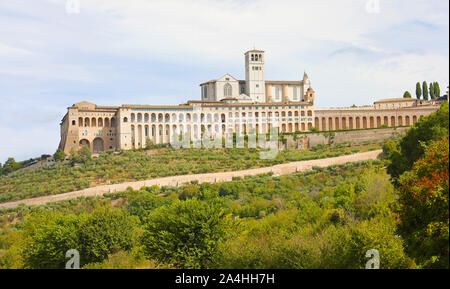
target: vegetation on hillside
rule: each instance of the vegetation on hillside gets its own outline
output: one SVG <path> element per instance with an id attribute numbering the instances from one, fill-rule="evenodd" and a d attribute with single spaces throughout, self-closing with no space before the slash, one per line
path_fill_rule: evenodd
<path id="1" fill-rule="evenodd" d="M 351 146 L 347 144 L 340 144 L 332 147 L 325 145 L 306 150 L 282 150 L 275 159 L 260 159 L 260 149 L 218 149 L 214 150 L 200 149 L 178 149 L 164 148 L 152 150 L 138 150 L 122 151 L 117 154 L 112 151 L 102 153 L 96 158 L 92 158 L 90 151 L 85 147 L 78 152 L 72 151 L 68 161 L 54 166 L 37 168 L 33 170 L 18 171 L 11 175 L 0 177 L 0 203 L 79 190 L 98 185 L 118 183 L 177 175 L 192 174 L 223 171 L 234 171 L 252 168 L 269 166 L 289 162 L 339 156 L 352 153 L 377 149 L 380 145 L 371 143 Z"/>

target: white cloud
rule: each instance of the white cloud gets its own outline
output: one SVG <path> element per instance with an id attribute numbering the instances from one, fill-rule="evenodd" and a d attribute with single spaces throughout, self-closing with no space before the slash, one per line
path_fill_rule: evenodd
<path id="1" fill-rule="evenodd" d="M 0 109 L 0 115 L 12 115 L 7 111 L 13 111 L 18 115 L 37 114 L 35 124 L 18 127 L 16 131 L 6 127 L 0 128 L 11 140 L 11 144 L 0 144 L 0 152 L 7 155 L 30 155 L 38 148 L 46 152 L 53 151 L 59 141 L 57 123 L 45 133 L 39 127 L 38 119 L 46 119 L 46 114 L 61 113 L 55 119 L 62 117 L 66 107 L 81 98 L 104 104 L 140 103 L 182 102 L 199 96 L 188 92 L 199 92 L 198 83 L 220 76 L 228 72 L 239 78 L 244 78 L 243 52 L 254 47 L 266 50 L 266 78 L 275 80 L 299 79 L 307 69 L 317 94 L 317 104 L 322 107 L 356 104 L 369 104 L 375 99 L 401 96 L 406 89 L 413 92 L 416 81 L 439 81 L 443 92 L 448 84 L 449 74 L 448 40 L 449 4 L 447 0 L 380 0 L 380 14 L 369 14 L 366 10 L 367 0 L 279 0 L 190 0 L 81 0 L 80 14 L 66 14 L 66 0 L 53 0 L 39 1 L 17 0 L 0 2 L 0 83 L 11 101 L 16 97 L 19 103 L 32 104 L 16 107 L 5 101 Z M 68 104 L 42 111 L 35 109 L 50 102 L 60 104 L 73 98 Z M 41 135 L 39 144 L 26 143 L 28 128 L 33 137 Z M 439 44 L 429 43 L 429 39 L 443 39 Z M 195 73 L 197 83 L 187 76 Z M 418 33 L 415 29 L 420 26 L 425 28 Z"/>

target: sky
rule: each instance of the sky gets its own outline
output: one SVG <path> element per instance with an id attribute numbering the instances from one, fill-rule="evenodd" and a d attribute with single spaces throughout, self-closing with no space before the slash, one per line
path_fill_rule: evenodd
<path id="1" fill-rule="evenodd" d="M 406 89 L 415 95 L 415 82 L 438 81 L 444 95 L 449 81 L 449 0 L 441 0 L 237 0 L 0 0 L 0 162 L 4 163 L 8 157 L 23 160 L 55 152 L 60 140 L 60 122 L 70 105 L 85 100 L 101 105 L 144 104 L 178 105 L 192 99 L 200 99 L 200 83 L 223 76 L 226 72 L 239 79 L 245 79 L 244 52 L 253 48 L 266 50 L 266 80 L 301 80 L 306 70 L 316 93 L 316 107 L 343 107 L 353 105 L 368 105 L 379 99 L 401 97 Z"/>

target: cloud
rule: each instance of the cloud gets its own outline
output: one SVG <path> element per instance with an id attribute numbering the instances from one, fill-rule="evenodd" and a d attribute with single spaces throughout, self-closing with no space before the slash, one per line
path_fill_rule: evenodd
<path id="1" fill-rule="evenodd" d="M 317 105 L 321 107 L 369 104 L 376 99 L 402 96 L 405 89 L 413 92 L 416 81 L 440 81 L 442 90 L 448 85 L 449 53 L 449 2 L 440 0 L 380 0 L 380 13 L 367 13 L 365 0 L 323 0 L 319 1 L 295 0 L 274 1 L 268 0 L 132 0 L 81 0 L 80 14 L 66 14 L 66 0 L 16 1 L 0 1 L 0 84 L 2 88 L 0 120 L 7 121 L 2 128 L 16 144 L 26 139 L 26 130 L 32 131 L 32 136 L 42 135 L 39 144 L 31 143 L 15 147 L 1 143 L 0 150 L 7 155 L 33 156 L 37 148 L 52 152 L 59 141 L 58 122 L 66 111 L 66 107 L 78 101 L 85 100 L 104 105 L 119 105 L 125 103 L 178 104 L 189 99 L 199 99 L 199 83 L 229 73 L 240 79 L 244 78 L 244 51 L 254 47 L 266 50 L 266 78 L 274 80 L 293 80 L 302 78 L 304 69 L 308 72 L 317 95 Z M 13 116 L 28 119 L 26 124 L 7 122 Z M 11 127 L 20 132 L 15 135 Z M 49 129 L 44 133 L 40 127 Z"/>

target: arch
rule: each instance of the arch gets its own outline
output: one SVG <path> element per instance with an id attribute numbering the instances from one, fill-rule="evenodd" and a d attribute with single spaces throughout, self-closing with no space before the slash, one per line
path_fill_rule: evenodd
<path id="1" fill-rule="evenodd" d="M 335 119 L 335 130 L 340 130 L 340 124 L 339 119 L 337 116 Z"/>
<path id="2" fill-rule="evenodd" d="M 143 114 L 139 113 L 137 115 L 137 122 L 142 122 L 142 115 Z"/>
<path id="3" fill-rule="evenodd" d="M 289 123 L 288 126 L 288 130 L 289 132 L 293 132 L 293 127 L 292 123 Z"/>
<path id="4" fill-rule="evenodd" d="M 123 120 L 124 123 L 127 123 L 128 122 L 128 118 L 126 117 L 124 117 Z"/>
<path id="5" fill-rule="evenodd" d="M 150 114 L 146 113 L 144 115 L 144 122 L 147 122 L 145 123 L 149 122 L 149 115 Z"/>
<path id="6" fill-rule="evenodd" d="M 135 115 L 136 114 L 132 113 L 130 119 L 131 122 L 135 122 Z"/>
<path id="7" fill-rule="evenodd" d="M 97 121 L 98 127 L 103 127 L 103 119 L 102 118 L 98 118 L 98 123 Z"/>
<path id="8" fill-rule="evenodd" d="M 333 119 L 330 117 L 329 116 L 328 123 L 328 130 L 331 131 L 333 130 Z"/>
<path id="9" fill-rule="evenodd" d="M 163 122 L 163 114 L 161 113 L 159 114 L 158 115 L 158 122 Z"/>
<path id="10" fill-rule="evenodd" d="M 109 118 L 105 118 L 105 124 L 104 122 L 105 127 L 110 127 L 110 122 Z"/>
<path id="11" fill-rule="evenodd" d="M 405 119 L 406 126 L 409 126 L 410 124 L 410 117 L 408 116 L 406 116 Z"/>
<path id="12" fill-rule="evenodd" d="M 310 110 L 307 111 L 307 116 L 312 116 L 312 111 Z"/>
<path id="13" fill-rule="evenodd" d="M 413 117 L 413 123 L 414 125 L 417 121 L 417 117 L 415 114 Z"/>
<path id="14" fill-rule="evenodd" d="M 99 138 L 95 138 L 93 142 L 93 153 L 99 153 L 103 151 L 104 151 L 104 143 L 103 139 L 98 137 Z"/>
<path id="15" fill-rule="evenodd" d="M 232 86 L 228 83 L 227 82 L 224 86 L 224 97 L 231 97 L 232 95 Z"/>
<path id="16" fill-rule="evenodd" d="M 90 149 L 90 142 L 86 139 L 81 139 L 79 142 L 79 146 L 81 147 L 86 146 Z"/>
<path id="17" fill-rule="evenodd" d="M 397 126 L 396 125 L 395 117 L 393 115 L 391 118 L 391 126 L 393 127 Z"/>
<path id="18" fill-rule="evenodd" d="M 308 124 L 308 131 L 311 131 L 313 126 L 313 125 L 310 121 Z"/>
<path id="19" fill-rule="evenodd" d="M 78 120 L 79 124 L 79 127 L 82 127 L 83 125 L 83 118 L 81 117 L 80 116 Z"/>
<path id="20" fill-rule="evenodd" d="M 377 128 L 381 126 L 381 117 L 379 116 L 377 116 Z"/>
<path id="21" fill-rule="evenodd" d="M 389 125 L 388 120 L 388 116 L 384 116 L 384 119 L 383 124 L 388 126 Z"/>
<path id="22" fill-rule="evenodd" d="M 315 119 L 315 127 L 319 129 L 320 129 L 319 120 L 319 119 L 317 116 Z"/>
<path id="23" fill-rule="evenodd" d="M 326 131 L 327 130 L 326 127 L 326 120 L 323 116 L 322 119 L 322 131 Z M 303 123 L 302 125 L 302 131 L 306 130 L 305 129 L 305 127 Z"/>
<path id="24" fill-rule="evenodd" d="M 282 132 L 286 132 L 286 124 L 283 123 L 282 126 Z"/>
<path id="25" fill-rule="evenodd" d="M 342 128 L 343 130 L 347 129 L 347 121 L 346 117 L 342 117 L 341 124 L 342 124 Z"/>
<path id="26" fill-rule="evenodd" d="M 170 114 L 165 114 L 164 117 L 164 122 L 166 123 L 170 122 Z"/>
<path id="27" fill-rule="evenodd" d="M 151 121 L 152 123 L 156 122 L 156 114 L 154 113 L 152 113 L 150 119 L 151 117 Z"/>
<path id="28" fill-rule="evenodd" d="M 90 119 L 86 117 L 84 120 L 84 127 L 90 127 Z"/>
<path id="29" fill-rule="evenodd" d="M 398 116 L 398 126 L 403 126 L 403 120 L 402 116 Z"/>
<path id="30" fill-rule="evenodd" d="M 354 129 L 353 117 L 349 117 L 349 129 Z"/>
<path id="31" fill-rule="evenodd" d="M 363 127 L 362 125 L 363 129 L 367 129 L 367 117 L 363 117 L 362 121 L 363 123 Z"/>
<path id="32" fill-rule="evenodd" d="M 374 118 L 372 115 L 369 119 L 369 126 L 370 128 L 374 128 L 375 127 L 375 123 Z"/>
<path id="33" fill-rule="evenodd" d="M 361 129 L 360 118 L 358 115 L 356 118 L 356 129 Z"/>
<path id="34" fill-rule="evenodd" d="M 301 123 L 301 130 L 304 131 L 306 130 L 306 126 L 305 123 Z M 325 123 L 324 121 L 323 126 Z"/>
<path id="35" fill-rule="evenodd" d="M 96 122 L 96 118 L 92 118 L 91 121 L 91 127 L 96 127 L 97 126 Z"/>

